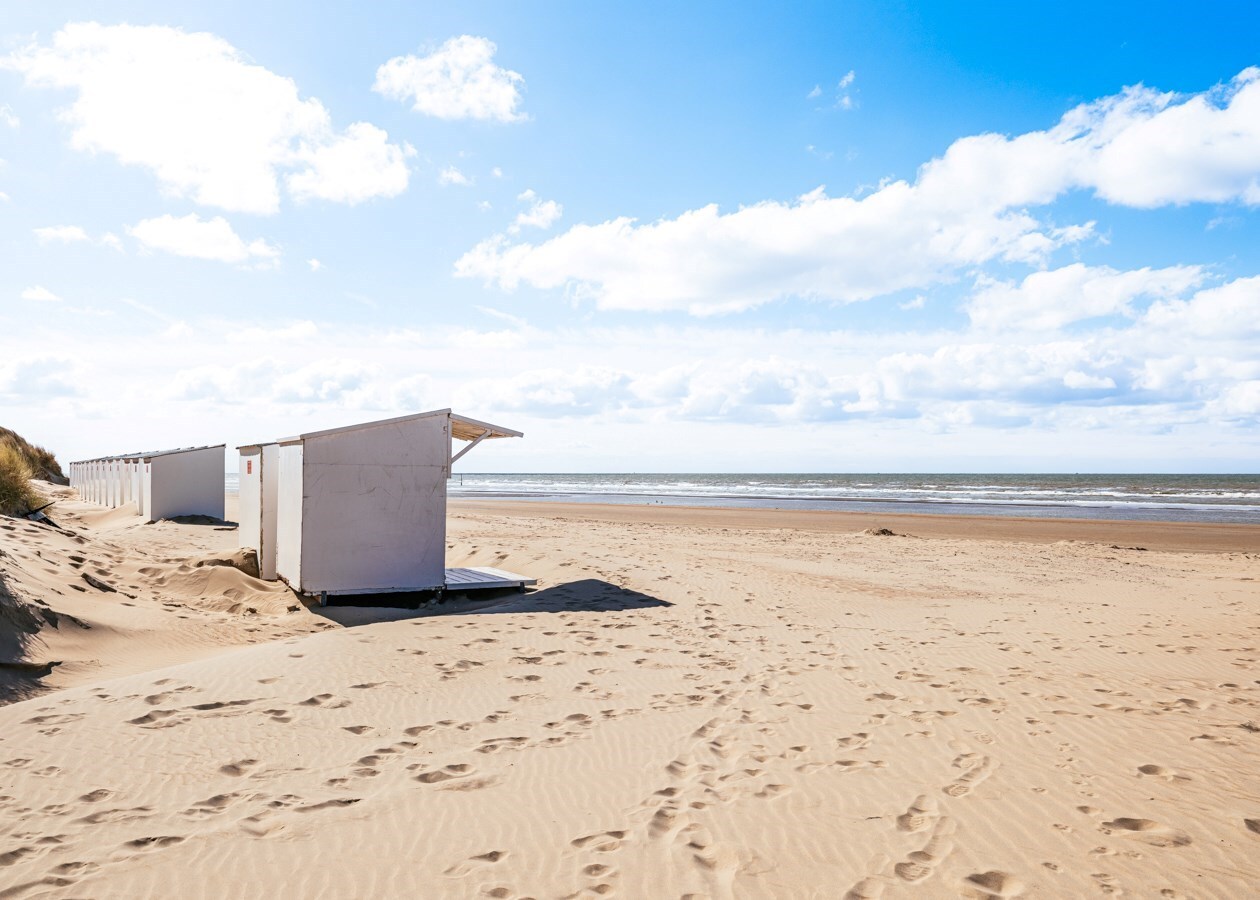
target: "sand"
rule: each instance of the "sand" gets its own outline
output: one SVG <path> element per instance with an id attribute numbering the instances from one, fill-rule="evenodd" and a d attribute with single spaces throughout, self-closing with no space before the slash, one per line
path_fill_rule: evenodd
<path id="1" fill-rule="evenodd" d="M 235 532 L 171 522 L 146 527 L 69 499 L 56 512 L 72 535 L 25 522 L 0 521 L 0 569 L 18 602 L 45 602 L 55 616 L 23 640 L 30 671 L 9 675 L 25 697 L 0 708 L 0 896 L 101 897 L 1053 897 L 1239 897 L 1260 891 L 1260 554 L 1260 529 L 1124 525 L 1042 529 L 1028 523 L 709 511 L 460 503 L 451 512 L 449 564 L 494 565 L 540 578 L 539 589 L 421 616 L 405 611 L 312 609 L 232 566 L 191 563 L 230 558 Z M 91 587 L 84 572 L 118 590 Z"/>

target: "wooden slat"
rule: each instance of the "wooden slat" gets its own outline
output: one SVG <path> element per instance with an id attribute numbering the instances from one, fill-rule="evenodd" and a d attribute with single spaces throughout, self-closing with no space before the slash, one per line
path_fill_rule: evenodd
<path id="1" fill-rule="evenodd" d="M 536 585 L 538 580 L 506 571 L 488 567 L 477 567 L 473 568 L 449 568 L 445 570 L 446 587 L 459 590 L 482 589 Z"/>

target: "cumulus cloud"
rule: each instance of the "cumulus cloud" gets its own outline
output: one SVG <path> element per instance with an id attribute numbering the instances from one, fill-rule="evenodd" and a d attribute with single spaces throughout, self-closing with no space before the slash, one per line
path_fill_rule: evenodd
<path id="1" fill-rule="evenodd" d="M 682 309 L 699 315 L 741 310 L 790 295 L 849 302 L 909 288 L 919 288 L 951 277 L 959 267 L 999 259 L 1037 262 L 1069 238 L 1038 231 L 1038 222 L 1024 212 L 948 208 L 904 182 L 896 182 L 863 199 L 828 197 L 820 188 L 790 203 L 765 202 L 723 215 L 715 204 L 642 226 L 625 217 L 595 225 L 579 225 L 543 244 L 515 243 L 499 234 L 477 245 L 455 263 L 458 277 L 477 277 L 510 291 L 523 282 L 542 288 L 568 287 L 579 297 L 592 298 L 600 308 L 658 311 Z"/>
<path id="2" fill-rule="evenodd" d="M 1054 128 L 1009 137 L 991 134 L 962 138 L 921 168 L 915 181 L 891 181 L 860 197 L 829 197 L 821 188 L 791 202 L 765 201 L 722 213 L 715 204 L 645 224 L 624 216 L 597 224 L 580 224 L 538 245 L 496 234 L 470 250 L 456 262 L 455 272 L 511 291 L 522 283 L 545 289 L 561 288 L 604 309 L 685 310 L 699 315 L 740 310 L 792 295 L 847 303 L 950 281 L 966 268 L 997 261 L 1042 265 L 1056 249 L 1092 237 L 1093 222 L 1052 228 L 1029 211 L 1051 203 L 1069 191 L 1084 189 L 1109 202 L 1139 207 L 1198 202 L 1260 204 L 1260 69 L 1247 69 L 1225 86 L 1184 98 L 1139 86 L 1069 111 Z"/>
<path id="3" fill-rule="evenodd" d="M 333 127 L 328 110 L 315 98 L 302 99 L 294 81 L 248 61 L 238 49 L 211 33 L 189 33 L 170 27 L 70 23 L 55 34 L 49 46 L 33 44 L 0 59 L 0 66 L 23 74 L 28 85 L 73 90 L 75 99 L 59 115 L 71 128 L 72 146 L 85 152 L 110 154 L 124 164 L 150 169 L 168 193 L 224 209 L 269 214 L 278 210 L 282 175 L 294 197 L 349 203 L 401 193 L 407 187 L 409 146 L 390 144 L 384 131 L 364 122 L 339 131 Z"/>
<path id="4" fill-rule="evenodd" d="M 144 220 L 126 230 L 147 250 L 157 250 L 179 256 L 232 263 L 266 266 L 277 264 L 280 253 L 278 249 L 261 238 L 247 242 L 238 235 L 227 221 L 220 216 L 204 221 L 196 214 L 177 217 L 168 214 Z"/>
<path id="5" fill-rule="evenodd" d="M 628 400 L 630 375 L 607 367 L 587 365 L 564 369 L 548 368 L 533 370 L 498 379 L 479 379 L 461 387 L 456 398 L 466 405 L 490 407 L 506 411 L 527 411 L 533 415 L 548 417 L 583 416 L 618 408 Z"/>
<path id="6" fill-rule="evenodd" d="M 67 380 L 66 373 L 76 367 L 72 359 L 51 357 L 24 357 L 0 362 L 0 395 L 25 403 L 30 403 L 36 400 L 48 400 L 79 395 L 82 391 Z"/>
<path id="7" fill-rule="evenodd" d="M 527 117 L 518 110 L 522 100 L 520 91 L 525 79 L 518 73 L 498 66 L 493 61 L 497 48 L 493 42 L 483 37 L 464 35 L 448 40 L 432 53 L 424 56 L 409 55 L 392 58 L 378 68 L 373 90 L 393 99 L 411 103 L 415 111 L 446 120 L 471 119 L 517 122 Z"/>
<path id="8" fill-rule="evenodd" d="M 1203 282 L 1205 272 L 1198 266 L 1177 266 L 1160 269 L 1146 268 L 1121 272 L 1106 266 L 1090 267 L 1077 263 L 1059 269 L 1032 273 L 1020 283 L 988 281 L 967 303 L 966 310 L 974 324 L 987 328 L 1045 330 L 1060 328 L 1073 322 L 1112 315 L 1134 315 L 1133 302 L 1139 298 L 1164 299 L 1178 297 Z"/>
<path id="9" fill-rule="evenodd" d="M 440 171 L 437 179 L 439 184 L 446 185 L 471 186 L 474 182 L 468 176 L 455 166 L 446 166 Z"/>
<path id="10" fill-rule="evenodd" d="M 20 127 L 20 120 L 9 105 L 4 104 L 0 106 L 0 122 L 9 127 L 15 129 Z"/>
<path id="11" fill-rule="evenodd" d="M 25 300 L 39 302 L 59 302 L 62 298 L 41 285 L 37 285 L 24 289 L 21 293 L 21 298 Z"/>
<path id="12" fill-rule="evenodd" d="M 307 167 L 303 170 L 289 174 L 286 178 L 287 187 L 294 198 L 300 200 L 314 198 L 353 205 L 377 197 L 394 197 L 406 191 L 410 175 L 404 159 L 415 155 L 415 149 L 409 144 L 396 145 L 390 143 L 386 132 L 368 123 L 359 122 L 351 125 L 343 132 L 317 144 L 303 143 L 296 154 Z"/>
<path id="13" fill-rule="evenodd" d="M 39 227 L 33 229 L 38 241 L 41 245 L 57 243 L 65 244 L 84 243 L 93 243 L 120 251 L 124 248 L 118 236 L 110 232 L 106 232 L 94 239 L 80 226 L 68 225 Z"/>
<path id="14" fill-rule="evenodd" d="M 541 200 L 531 188 L 518 195 L 518 201 L 529 203 L 528 209 L 518 214 L 509 229 L 509 233 L 516 233 L 526 226 L 545 230 L 551 227 L 563 215 L 563 206 L 554 200 Z"/>
<path id="15" fill-rule="evenodd" d="M 1241 340 L 1260 338 L 1260 276 L 1240 278 L 1226 284 L 1203 290 L 1188 299 L 1170 299 L 1153 304 L 1142 317 L 1142 324 L 1173 336 Z"/>

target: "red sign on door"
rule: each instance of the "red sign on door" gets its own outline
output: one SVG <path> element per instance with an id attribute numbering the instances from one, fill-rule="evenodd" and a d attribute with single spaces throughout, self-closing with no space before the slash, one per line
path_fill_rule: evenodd
<path id="1" fill-rule="evenodd" d="M 246 474 L 252 474 L 252 460 L 247 460 L 247 465 Z"/>

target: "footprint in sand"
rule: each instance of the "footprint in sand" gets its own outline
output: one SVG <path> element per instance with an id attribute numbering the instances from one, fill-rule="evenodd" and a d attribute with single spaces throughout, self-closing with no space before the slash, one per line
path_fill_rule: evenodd
<path id="1" fill-rule="evenodd" d="M 1153 846 L 1160 847 L 1178 847 L 1192 844 L 1192 839 L 1185 832 L 1163 825 L 1153 820 L 1138 818 L 1121 817 L 1104 823 L 1099 828 L 1106 834 L 1120 832 Z"/>
<path id="2" fill-rule="evenodd" d="M 936 818 L 938 809 L 937 801 L 933 798 L 926 795 L 919 795 L 904 814 L 898 817 L 896 821 L 898 830 L 905 832 L 918 832 L 930 827 Z"/>
<path id="3" fill-rule="evenodd" d="M 589 849 L 595 852 L 611 852 L 620 848 L 627 834 L 626 830 L 612 830 L 588 835 L 576 838 L 570 841 L 571 846 L 580 849 Z"/>
<path id="4" fill-rule="evenodd" d="M 1183 775 L 1173 770 L 1162 766 L 1151 764 L 1139 766 L 1137 770 L 1141 775 L 1159 778 L 1169 782 L 1187 782 L 1193 780 L 1188 776 Z"/>
<path id="5" fill-rule="evenodd" d="M 919 850 L 909 854 L 905 860 L 894 867 L 895 874 L 905 882 L 917 883 L 925 880 L 931 876 L 935 870 L 954 850 L 954 845 L 949 836 L 953 830 L 951 820 L 942 818 L 938 823 L 927 843 Z"/>
<path id="6" fill-rule="evenodd" d="M 483 867 L 497 863 L 508 855 L 506 851 L 494 850 L 473 856 L 444 870 L 444 874 L 454 877 L 459 877 Z"/>
<path id="7" fill-rule="evenodd" d="M 178 711 L 167 709 L 156 709 L 142 716 L 128 720 L 128 724 L 149 728 L 169 727 L 183 724 L 188 720 L 184 718 L 171 719 Z"/>
<path id="8" fill-rule="evenodd" d="M 181 843 L 186 839 L 181 836 L 164 835 L 160 836 L 143 837 L 126 842 L 123 846 L 130 849 L 143 851 L 157 849 Z"/>
<path id="9" fill-rule="evenodd" d="M 1025 885 L 1019 879 L 1008 873 L 996 870 L 968 875 L 963 880 L 963 895 L 978 900 L 998 900 L 1020 896 L 1025 890 Z"/>
<path id="10" fill-rule="evenodd" d="M 962 775 L 942 790 L 950 797 L 960 797 L 965 796 L 981 783 L 988 778 L 992 771 L 993 764 L 990 757 L 981 757 Z M 967 761 L 956 761 L 955 765 L 965 765 Z"/>
<path id="11" fill-rule="evenodd" d="M 451 764 L 440 769 L 421 772 L 414 776 L 414 780 L 427 784 L 435 784 L 471 775 L 476 770 L 469 764 Z"/>
<path id="12" fill-rule="evenodd" d="M 219 771 L 226 775 L 237 777 L 244 775 L 257 765 L 259 761 L 254 759 L 244 759 L 220 766 Z"/>

